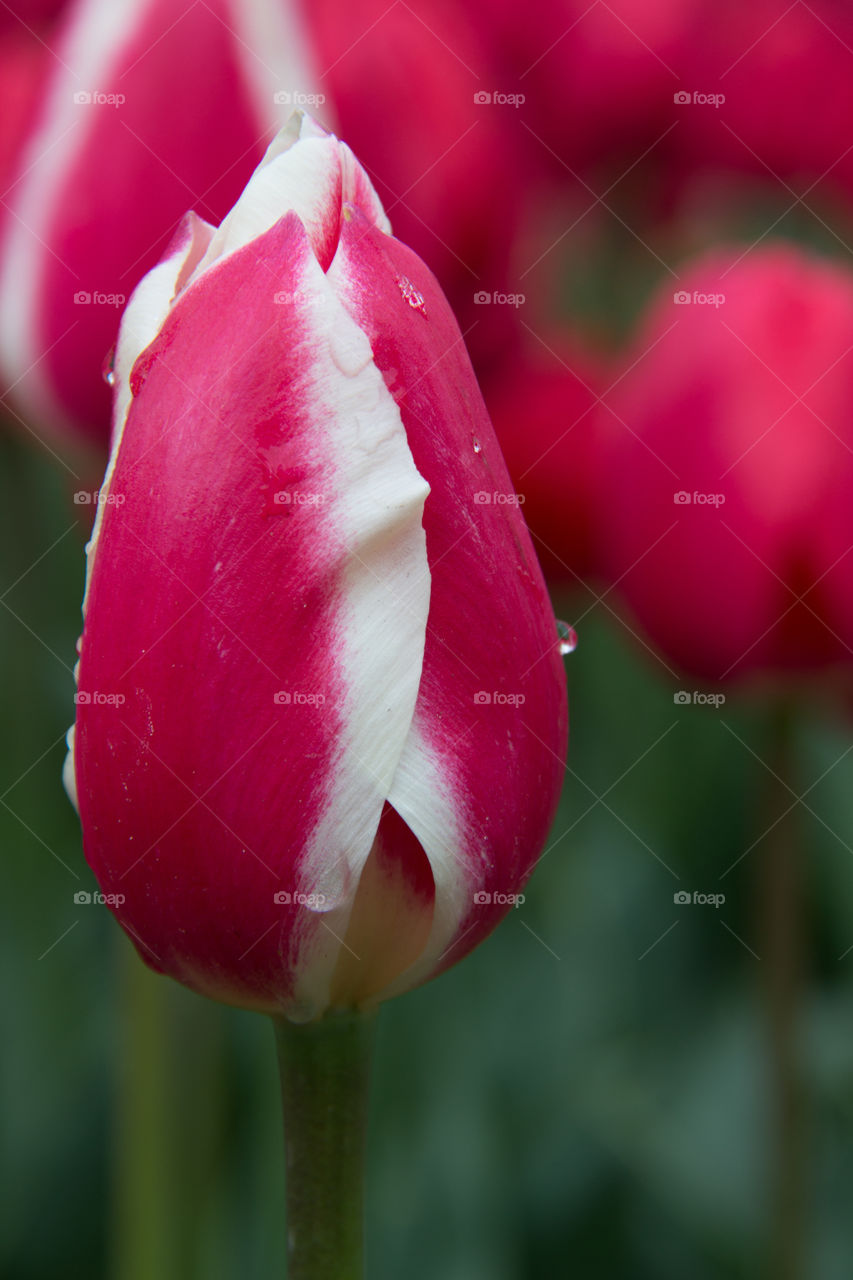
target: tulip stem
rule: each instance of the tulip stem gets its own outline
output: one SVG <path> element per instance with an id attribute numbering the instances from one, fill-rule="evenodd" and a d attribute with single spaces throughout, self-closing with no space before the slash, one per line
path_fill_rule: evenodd
<path id="1" fill-rule="evenodd" d="M 803 904 L 803 866 L 796 812 L 792 812 L 788 792 L 776 799 L 769 815 L 772 825 L 764 844 L 761 876 L 763 934 L 761 952 L 765 959 L 765 994 L 767 1013 L 769 1092 L 773 1130 L 769 1275 L 775 1280 L 800 1280 L 805 1274 L 806 1181 L 805 1162 L 807 1155 L 805 1101 L 801 1056 L 802 1036 L 802 1007 L 806 943 Z M 796 784 L 794 753 L 794 709 L 783 705 L 774 713 L 772 728 L 777 752 L 773 770 L 792 795 Z"/>
<path id="2" fill-rule="evenodd" d="M 288 1245 L 288 1280 L 362 1280 L 364 1269 L 363 1187 L 369 1069 L 375 1016 L 339 1012 L 307 1024 L 294 1024 L 283 1018 L 274 1018 L 280 1075 L 285 1138 Z"/>

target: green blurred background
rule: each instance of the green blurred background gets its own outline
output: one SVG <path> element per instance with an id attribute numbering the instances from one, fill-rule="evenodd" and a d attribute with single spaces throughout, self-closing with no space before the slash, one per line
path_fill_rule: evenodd
<path id="1" fill-rule="evenodd" d="M 438 980 L 382 1009 L 373 1084 L 368 1181 L 368 1272 L 373 1277 L 456 1280 L 543 1280 L 575 1275 L 630 1280 L 675 1280 L 784 1274 L 773 1248 L 802 1253 L 809 1280 L 848 1280 L 853 1248 L 849 1203 L 853 1128 L 853 757 L 848 719 L 827 691 L 784 713 L 768 699 L 694 707 L 673 702 L 680 685 L 588 591 L 556 601 L 558 614 L 577 624 L 581 644 L 567 662 L 571 712 L 570 764 L 552 839 L 520 906 L 468 960 Z M 60 785 L 65 731 L 73 716 L 73 648 L 79 632 L 88 510 L 71 502 L 81 476 L 8 431 L 0 434 L 0 648 L 3 737 L 0 769 L 0 839 L 3 857 L 3 1203 L 0 1275 L 20 1280 L 73 1276 L 122 1280 L 252 1280 L 284 1273 L 283 1162 L 272 1033 L 263 1018 L 210 1004 L 144 969 L 105 907 L 74 904 L 74 891 L 96 887 L 83 859 L 78 823 Z M 726 895 L 720 906 L 674 902 L 682 891 Z"/>

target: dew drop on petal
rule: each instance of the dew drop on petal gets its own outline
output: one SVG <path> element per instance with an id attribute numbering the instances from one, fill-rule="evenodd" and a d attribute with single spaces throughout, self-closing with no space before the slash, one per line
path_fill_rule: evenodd
<path id="1" fill-rule="evenodd" d="M 411 307 L 420 312 L 425 318 L 427 313 L 423 295 L 407 277 L 396 277 L 396 282 L 404 300 Z"/>
<path id="2" fill-rule="evenodd" d="M 114 386 L 116 378 L 115 371 L 115 346 L 114 344 L 105 357 L 102 367 L 102 376 L 105 383 L 110 387 Z"/>
<path id="3" fill-rule="evenodd" d="M 559 653 L 563 656 L 573 653 L 577 647 L 578 639 L 575 629 L 567 623 L 558 619 L 556 623 Z"/>
<path id="4" fill-rule="evenodd" d="M 479 454 L 482 450 L 482 446 L 479 440 L 475 437 L 472 438 L 473 449 L 475 454 Z"/>

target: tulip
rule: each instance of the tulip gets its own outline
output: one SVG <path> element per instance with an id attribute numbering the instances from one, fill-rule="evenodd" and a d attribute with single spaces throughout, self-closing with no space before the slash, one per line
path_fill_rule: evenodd
<path id="1" fill-rule="evenodd" d="M 575 185 L 570 170 L 613 169 L 620 175 L 658 141 L 672 123 L 673 90 L 680 88 L 678 77 L 698 0 L 614 0 L 605 4 L 589 4 L 582 0 L 547 0 L 523 12 L 510 0 L 494 0 L 491 18 L 492 36 L 503 71 L 503 84 L 526 93 L 525 120 L 540 142 L 541 159 L 550 156 L 562 181 Z M 594 184 L 600 193 L 608 183 Z"/>
<path id="2" fill-rule="evenodd" d="M 14 412 L 41 432 L 82 437 L 106 447 L 111 403 L 99 371 L 115 341 L 122 306 L 143 274 L 157 262 L 189 204 L 217 223 L 232 205 L 276 128 L 292 109 L 274 99 L 314 87 L 297 9 L 288 4 L 268 5 L 264 0 L 212 0 L 177 12 L 170 0 L 140 0 L 132 5 L 118 5 L 112 0 L 77 0 L 69 6 L 59 42 L 51 36 L 50 73 L 4 208 L 0 244 L 0 381 L 12 388 Z"/>
<path id="3" fill-rule="evenodd" d="M 675 106 L 676 127 L 671 140 L 683 167 L 751 172 L 767 183 L 786 209 L 801 194 L 809 207 L 820 211 L 829 195 L 848 197 L 853 189 L 853 155 L 850 151 L 853 105 L 849 87 L 853 16 L 849 6 L 821 0 L 781 7 L 772 0 L 758 0 L 746 6 L 735 0 L 705 0 L 694 4 L 693 23 L 681 81 L 674 86 L 686 99 Z"/>
<path id="4" fill-rule="evenodd" d="M 486 393 L 496 433 L 547 580 L 572 584 L 586 580 L 598 572 L 596 545 L 597 509 L 605 483 L 595 472 L 600 454 L 601 417 L 596 411 L 599 396 L 606 385 L 603 360 L 587 351 L 573 336 L 549 333 L 538 351 L 525 353 L 489 385 Z"/>
<path id="5" fill-rule="evenodd" d="M 521 333 L 518 311 L 511 305 L 480 305 L 481 293 L 505 296 L 519 293 L 514 251 L 526 202 L 538 188 L 537 174 L 549 157 L 524 127 L 527 100 L 536 101 L 538 89 L 508 79 L 492 36 L 493 12 L 472 10 L 457 0 L 433 0 L 416 8 L 375 0 L 302 0 L 306 25 L 320 72 L 320 81 L 351 144 L 376 186 L 399 237 L 430 264 L 453 306 L 480 376 L 504 363 Z"/>
<path id="6" fill-rule="evenodd" d="M 36 39 L 12 27 L 7 30 L 0 27 L 0 82 L 3 86 L 3 110 L 0 116 L 0 196 L 8 201 L 18 166 L 29 119 L 33 111 L 44 78 L 46 57 L 44 49 Z"/>
<path id="7" fill-rule="evenodd" d="M 812 672 L 849 663 L 853 647 L 853 508 L 850 497 L 853 486 L 853 278 L 847 270 L 789 245 L 716 249 L 681 272 L 677 291 L 668 283 L 648 310 L 614 391 L 605 397 L 608 439 L 601 465 L 607 477 L 607 506 L 597 534 L 609 576 L 666 659 L 687 672 L 717 682 L 763 673 Z"/>
<path id="8" fill-rule="evenodd" d="M 434 277 L 412 252 L 395 239 L 366 174 L 346 146 L 298 113 L 274 141 L 237 203 L 217 229 L 190 214 L 159 264 L 140 282 L 123 317 L 115 359 L 113 444 L 89 552 L 76 714 L 66 777 L 79 805 L 86 856 L 112 909 L 149 965 L 216 999 L 306 1022 L 336 1009 L 367 1008 L 442 971 L 480 943 L 514 903 L 543 846 L 561 786 L 566 734 L 565 686 L 553 614 L 524 524 L 458 330 Z"/>

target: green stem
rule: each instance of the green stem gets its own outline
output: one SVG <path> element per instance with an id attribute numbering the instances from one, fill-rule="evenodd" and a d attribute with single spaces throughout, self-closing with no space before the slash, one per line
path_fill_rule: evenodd
<path id="1" fill-rule="evenodd" d="M 769 1059 L 769 1091 L 774 1139 L 772 1158 L 770 1244 L 767 1274 L 775 1280 L 800 1280 L 805 1274 L 806 1182 L 806 1131 L 805 1098 L 801 1061 L 802 1009 L 805 953 L 804 887 L 798 816 L 787 793 L 776 796 L 777 812 L 769 812 L 773 825 L 762 847 L 761 875 L 763 928 L 761 953 L 765 958 L 765 990 Z M 784 705 L 776 709 L 772 725 L 776 750 L 774 769 L 776 776 L 793 789 L 796 785 L 793 708 Z"/>
<path id="2" fill-rule="evenodd" d="M 120 1069 L 117 1105 L 115 1183 L 115 1228 L 111 1274 L 118 1280 L 148 1280 L 154 1276 L 167 1280 L 176 1276 L 174 1238 L 174 1199 L 170 1176 L 172 1148 L 169 1120 L 170 1076 L 167 982 L 147 969 L 127 940 L 120 936 Z"/>
<path id="3" fill-rule="evenodd" d="M 274 1018 L 280 1072 L 285 1135 L 289 1280 L 362 1280 L 364 1269 L 363 1182 L 369 1067 L 375 1017 L 342 1012 L 302 1026 Z"/>

